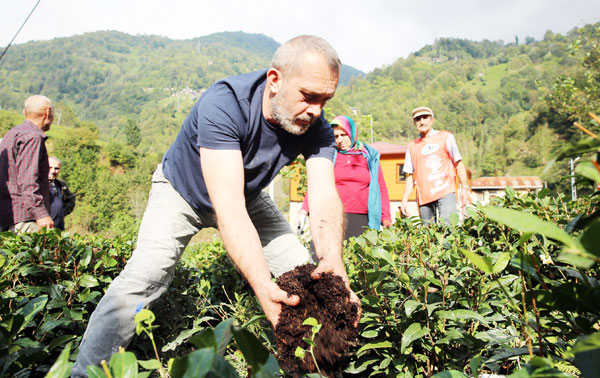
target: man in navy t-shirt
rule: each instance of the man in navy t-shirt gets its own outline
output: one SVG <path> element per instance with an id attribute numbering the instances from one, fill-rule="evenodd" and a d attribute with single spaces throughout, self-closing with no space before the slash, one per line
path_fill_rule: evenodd
<path id="1" fill-rule="evenodd" d="M 86 366 L 108 358 L 122 346 L 126 347 L 133 335 L 135 309 L 140 305 L 148 307 L 165 292 L 173 277 L 176 263 L 192 237 L 203 227 L 217 227 L 229 256 L 252 287 L 269 321 L 276 326 L 282 303 L 293 306 L 299 303 L 297 295 L 290 296 L 273 282 L 271 274 L 277 276 L 297 266 L 314 260 L 298 240 L 283 216 L 269 197 L 262 191 L 275 177 L 283 166 L 290 164 L 301 153 L 306 159 L 307 183 L 310 191 L 311 229 L 318 265 L 313 274 L 315 280 L 328 271 L 338 275 L 349 285 L 342 258 L 343 210 L 335 186 L 332 162 L 335 146 L 332 129 L 321 113 L 326 102 L 334 96 L 339 77 L 340 61 L 335 51 L 328 42 L 316 36 L 300 36 L 285 43 L 274 54 L 270 69 L 224 79 L 208 89 L 196 103 L 153 176 L 149 199 L 138 236 L 137 247 L 123 271 L 113 282 L 94 312 L 84 335 L 72 376 L 85 376 Z M 358 298 L 352 292 L 352 300 L 359 304 Z"/>

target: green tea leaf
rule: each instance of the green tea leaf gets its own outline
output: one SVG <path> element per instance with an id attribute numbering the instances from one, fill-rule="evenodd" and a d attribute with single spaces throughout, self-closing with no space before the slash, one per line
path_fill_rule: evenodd
<path id="1" fill-rule="evenodd" d="M 314 318 L 313 317 L 309 317 L 303 321 L 302 325 L 316 326 L 318 325 L 318 321 Z"/>
<path id="2" fill-rule="evenodd" d="M 60 337 L 55 339 L 49 344 L 48 349 L 50 351 L 59 346 L 67 342 L 76 338 L 76 336 L 74 335 L 64 335 Z M 69 347 L 70 343 L 66 345 Z"/>
<path id="3" fill-rule="evenodd" d="M 180 358 L 174 358 L 170 371 L 171 378 L 203 378 L 211 370 L 216 354 L 214 348 L 203 348 L 195 351 Z"/>
<path id="4" fill-rule="evenodd" d="M 84 274 L 80 276 L 78 281 L 80 286 L 89 288 L 98 286 L 99 285 L 98 280 L 94 277 L 88 274 Z"/>
<path id="5" fill-rule="evenodd" d="M 595 333 L 595 334 L 579 337 L 573 347 L 572 351 L 574 354 L 574 364 L 581 372 L 583 377 L 596 377 L 600 376 L 600 333 Z"/>
<path id="6" fill-rule="evenodd" d="M 511 209 L 492 207 L 483 207 L 482 210 L 488 217 L 500 223 L 502 223 L 521 232 L 528 233 L 538 233 L 555 240 L 559 241 L 568 246 L 576 246 L 575 242 L 566 232 L 556 225 L 552 223 L 544 221 L 532 214 Z"/>
<path id="7" fill-rule="evenodd" d="M 374 343 L 369 343 L 362 346 L 357 352 L 357 357 L 359 357 L 365 352 L 369 350 L 374 349 L 389 348 L 393 346 L 393 344 L 389 341 L 384 341 L 380 342 Z"/>
<path id="8" fill-rule="evenodd" d="M 39 297 L 35 298 L 27 303 L 23 308 L 19 309 L 18 313 L 22 314 L 24 318 L 24 322 L 22 326 L 21 325 L 21 330 L 26 327 L 36 314 L 43 310 L 45 306 L 48 301 L 48 295 L 44 295 Z"/>
<path id="9" fill-rule="evenodd" d="M 374 338 L 378 336 L 379 335 L 379 331 L 377 330 L 368 330 L 360 333 L 360 336 L 363 338 Z"/>
<path id="10" fill-rule="evenodd" d="M 405 353 L 406 349 L 416 340 L 426 335 L 430 332 L 428 328 L 422 328 L 419 323 L 412 323 L 404 332 L 401 341 L 401 353 Z"/>
<path id="11" fill-rule="evenodd" d="M 572 353 L 578 353 L 596 350 L 600 348 L 600 333 L 596 333 L 589 335 L 583 336 L 578 338 L 572 349 Z"/>
<path id="12" fill-rule="evenodd" d="M 442 319 L 447 319 L 456 321 L 465 320 L 475 320 L 487 325 L 487 321 L 478 313 L 474 311 L 470 310 L 462 309 L 447 311 L 437 311 L 438 316 Z"/>
<path id="13" fill-rule="evenodd" d="M 137 359 L 134 353 L 130 352 L 121 351 L 121 352 L 116 353 L 111 357 L 109 365 L 114 377 L 132 378 L 136 378 L 138 374 L 138 366 Z"/>
<path id="14" fill-rule="evenodd" d="M 441 372 L 440 372 L 433 375 L 432 378 L 467 378 L 469 377 L 460 371 L 454 370 L 446 370 Z"/>
<path id="15" fill-rule="evenodd" d="M 227 362 L 222 356 L 216 355 L 213 361 L 212 368 L 208 374 L 209 377 L 214 378 L 239 378 L 238 374 L 234 367 Z M 259 376 L 261 373 L 259 371 Z"/>
<path id="16" fill-rule="evenodd" d="M 374 258 L 380 259 L 386 261 L 386 262 L 391 265 L 395 265 L 394 264 L 393 258 L 389 252 L 383 248 L 379 247 L 380 248 L 374 248 L 370 251 Z"/>
<path id="17" fill-rule="evenodd" d="M 150 359 L 152 360 L 138 360 L 138 364 L 142 367 L 147 370 L 157 370 L 161 368 L 161 364 L 158 360 L 154 359 Z"/>
<path id="18" fill-rule="evenodd" d="M 220 356 L 224 355 L 227 347 L 233 336 L 232 329 L 233 331 L 233 319 L 229 318 L 221 322 L 215 327 L 214 331 L 218 344 L 217 354 Z"/>
<path id="19" fill-rule="evenodd" d="M 468 258 L 471 263 L 481 270 L 486 274 L 492 274 L 494 268 L 492 262 L 490 258 L 481 256 L 476 253 L 466 249 L 461 248 L 460 251 Z"/>
<path id="20" fill-rule="evenodd" d="M 564 147 L 563 148 L 558 155 L 552 162 L 560 160 L 565 158 L 577 156 L 590 152 L 595 152 L 600 146 L 600 138 L 589 137 L 581 140 L 574 144 L 569 144 Z"/>
<path id="21" fill-rule="evenodd" d="M 585 255 L 578 253 L 573 253 L 573 250 L 566 251 L 564 248 L 559 255 L 556 260 L 562 262 L 572 265 L 578 268 L 586 269 L 591 267 L 596 261 L 590 256 Z"/>
<path id="22" fill-rule="evenodd" d="M 135 314 L 134 320 L 136 325 L 136 334 L 140 335 L 143 329 L 144 328 L 150 326 L 155 321 L 155 316 L 152 311 L 147 309 L 143 308 Z"/>
<path id="23" fill-rule="evenodd" d="M 61 378 L 68 377 L 72 369 L 73 363 L 69 361 L 70 349 L 71 344 L 68 343 L 63 350 L 57 359 L 48 372 L 45 377 L 48 378 Z"/>
<path id="24" fill-rule="evenodd" d="M 438 344 L 448 344 L 450 341 L 462 339 L 464 338 L 462 332 L 455 328 L 452 328 L 447 330 L 444 334 L 444 337 L 440 339 L 436 342 L 436 346 Z"/>
<path id="25" fill-rule="evenodd" d="M 295 351 L 295 355 L 297 358 L 304 359 L 306 353 L 304 349 L 298 346 L 297 346 Z"/>
<path id="26" fill-rule="evenodd" d="M 583 161 L 576 165 L 574 172 L 577 174 L 585 177 L 595 182 L 600 182 L 600 173 L 591 161 Z"/>
<path id="27" fill-rule="evenodd" d="M 418 301 L 414 300 L 410 299 L 412 300 L 407 300 L 404 305 L 405 312 L 407 317 L 410 317 L 413 312 L 418 308 L 422 306 Z"/>
<path id="28" fill-rule="evenodd" d="M 600 220 L 596 218 L 591 224 L 583 233 L 581 236 L 580 241 L 585 250 L 591 254 L 600 257 Z"/>
<path id="29" fill-rule="evenodd" d="M 507 266 L 510 261 L 511 257 L 510 253 L 504 252 L 505 253 L 501 253 L 494 264 L 493 269 L 493 273 L 496 274 L 501 273 Z"/>
<path id="30" fill-rule="evenodd" d="M 88 378 L 106 378 L 106 374 L 104 372 L 100 367 L 90 365 L 86 367 L 87 375 L 88 373 Z"/>
<path id="31" fill-rule="evenodd" d="M 480 355 L 477 355 L 471 359 L 469 366 L 471 370 L 471 374 L 474 376 L 479 376 L 479 374 L 478 374 L 482 361 L 482 359 Z"/>
<path id="32" fill-rule="evenodd" d="M 195 347 L 200 349 L 205 348 L 213 348 L 216 354 L 218 349 L 217 340 L 214 332 L 212 328 L 207 328 L 198 334 L 193 336 L 189 340 Z"/>
<path id="33" fill-rule="evenodd" d="M 239 329 L 236 327 L 232 327 L 232 332 L 238 346 L 242 352 L 247 363 L 252 366 L 252 369 L 254 373 L 263 377 L 275 377 L 279 370 L 279 365 L 275 359 L 264 346 L 252 333 L 244 329 Z"/>

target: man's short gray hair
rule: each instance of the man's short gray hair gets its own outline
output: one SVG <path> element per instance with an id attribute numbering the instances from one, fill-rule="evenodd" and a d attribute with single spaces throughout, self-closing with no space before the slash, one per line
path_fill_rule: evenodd
<path id="1" fill-rule="evenodd" d="M 271 61 L 271 67 L 279 70 L 285 73 L 290 73 L 293 77 L 299 69 L 304 64 L 305 58 L 308 54 L 314 54 L 320 56 L 325 60 L 331 71 L 339 74 L 341 62 L 337 53 L 333 47 L 324 39 L 320 37 L 311 35 L 303 35 L 294 38 L 285 43 L 278 48 L 274 54 Z"/>
<path id="2" fill-rule="evenodd" d="M 52 160 L 54 160 L 58 162 L 58 163 L 62 165 L 62 161 L 59 158 L 55 156 L 51 156 L 47 159 Z"/>
<path id="3" fill-rule="evenodd" d="M 28 115 L 42 116 L 45 112 L 47 108 L 52 108 L 52 102 L 46 97 L 42 95 L 34 95 L 27 98 L 24 104 L 23 114 L 27 116 Z"/>

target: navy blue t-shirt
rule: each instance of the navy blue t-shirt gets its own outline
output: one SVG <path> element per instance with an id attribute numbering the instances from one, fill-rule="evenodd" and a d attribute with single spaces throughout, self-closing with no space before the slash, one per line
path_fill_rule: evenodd
<path id="1" fill-rule="evenodd" d="M 221 80 L 209 88 L 199 99 L 184 122 L 176 140 L 163 157 L 163 172 L 178 193 L 195 209 L 213 211 L 201 170 L 199 147 L 222 150 L 241 150 L 244 167 L 244 191 L 246 202 L 255 199 L 260 193 L 276 176 L 282 167 L 291 164 L 300 153 L 307 159 L 314 157 L 325 157 L 333 160 L 335 141 L 331 127 L 322 115 L 313 123 L 305 134 L 299 136 L 286 132 L 278 126 L 269 124 L 265 119 L 262 112 L 262 100 L 266 82 L 266 69 Z"/>

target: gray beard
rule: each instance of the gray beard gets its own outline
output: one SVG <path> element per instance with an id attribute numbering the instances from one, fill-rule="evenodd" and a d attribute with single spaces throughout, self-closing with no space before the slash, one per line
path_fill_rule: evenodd
<path id="1" fill-rule="evenodd" d="M 273 118 L 280 127 L 287 132 L 296 135 L 301 135 L 305 133 L 314 121 L 314 120 L 307 116 L 305 117 L 298 117 L 294 118 L 287 110 L 284 104 L 283 104 L 279 95 L 276 95 L 272 100 L 272 114 Z M 306 121 L 310 121 L 309 125 L 305 127 L 294 124 L 296 120 Z"/>

